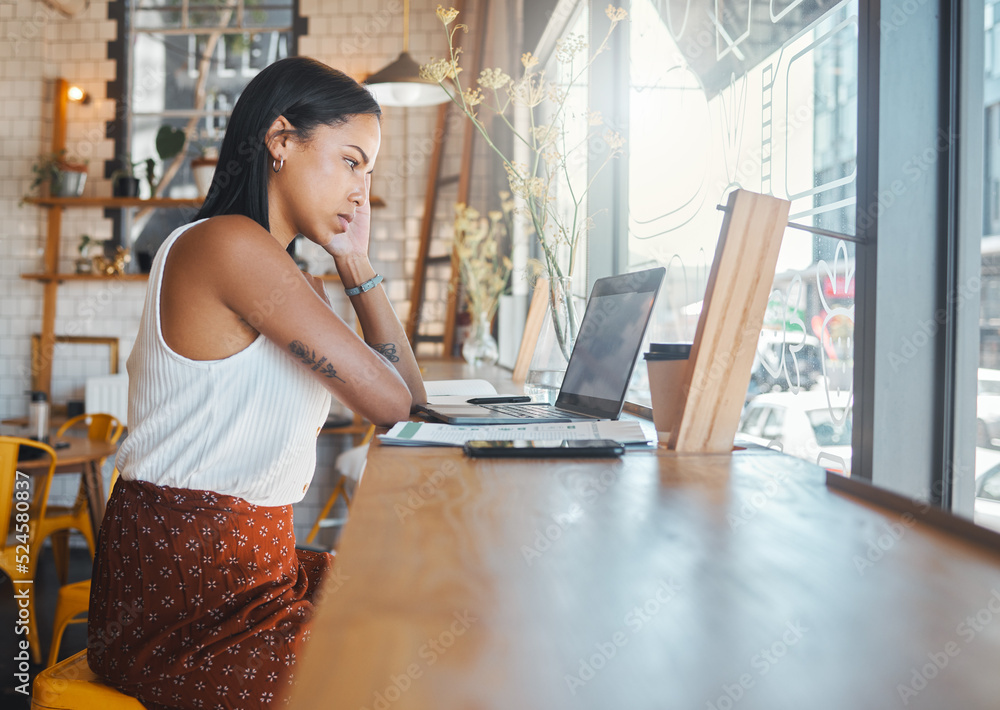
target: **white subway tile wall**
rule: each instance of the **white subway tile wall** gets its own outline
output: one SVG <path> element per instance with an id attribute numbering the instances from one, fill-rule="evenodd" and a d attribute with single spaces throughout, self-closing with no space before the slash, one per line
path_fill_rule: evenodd
<path id="1" fill-rule="evenodd" d="M 107 59 L 107 43 L 118 35 L 115 21 L 107 19 L 107 0 L 92 0 L 83 12 L 68 20 L 44 4 L 27 0 L 0 2 L 0 97 L 5 130 L 0 139 L 0 209 L 4 215 L 0 234 L 0 419 L 25 416 L 30 382 L 30 337 L 40 329 L 43 285 L 20 275 L 41 271 L 46 209 L 19 203 L 29 193 L 32 163 L 50 147 L 53 81 L 60 77 L 79 85 L 93 97 L 91 103 L 68 106 L 67 146 L 70 157 L 88 161 L 87 196 L 110 196 L 110 182 L 104 178 L 104 161 L 114 158 L 114 141 L 107 137 L 107 122 L 115 117 L 115 103 L 107 99 L 106 82 L 115 78 L 116 61 Z M 373 216 L 372 257 L 400 318 L 407 318 L 437 108 L 407 109 L 385 107 L 383 119 L 383 141 L 372 190 L 387 203 Z M 319 59 L 361 80 L 397 57 L 403 45 L 402 0 L 359 3 L 353 0 L 300 0 L 300 13 L 308 19 L 308 34 L 299 39 L 299 53 Z M 137 331 L 145 282 L 63 282 L 58 293 L 56 334 L 119 338 L 119 370 L 122 372 Z M 52 401 L 82 400 L 85 377 L 108 372 L 107 348 L 94 345 L 60 345 L 53 358 Z M 296 507 L 297 533 L 303 538 L 334 485 L 333 460 L 350 441 L 347 437 L 320 437 L 317 476 L 305 500 Z M 66 210 L 63 214 L 60 271 L 72 272 L 81 234 L 104 240 L 112 236 L 112 227 L 102 208 Z M 419 62 L 444 55 L 447 44 L 435 11 L 437 0 L 417 0 L 410 5 L 409 51 Z M 448 289 L 446 267 L 429 272 L 422 320 L 424 333 L 442 333 Z M 443 188 L 437 207 L 431 254 L 449 254 L 455 187 Z M 464 119 L 452 115 L 442 176 L 457 174 Z M 307 248 L 301 252 L 316 273 L 333 268 L 328 256 Z M 479 183 L 493 161 L 481 146 L 473 166 Z M 71 500 L 76 491 L 74 477 L 62 477 L 57 495 Z M 345 299 L 334 296 L 334 307 L 349 308 Z M 436 352 L 432 345 L 421 352 Z"/>

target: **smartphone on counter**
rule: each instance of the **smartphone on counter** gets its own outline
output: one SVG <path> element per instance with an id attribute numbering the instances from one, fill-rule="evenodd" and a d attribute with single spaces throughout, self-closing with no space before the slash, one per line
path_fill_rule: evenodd
<path id="1" fill-rule="evenodd" d="M 507 457 L 516 458 L 551 457 L 614 457 L 623 455 L 625 451 L 624 446 L 616 441 L 604 439 L 582 439 L 580 440 L 470 440 L 464 444 L 463 449 L 466 455 L 472 457 Z"/>

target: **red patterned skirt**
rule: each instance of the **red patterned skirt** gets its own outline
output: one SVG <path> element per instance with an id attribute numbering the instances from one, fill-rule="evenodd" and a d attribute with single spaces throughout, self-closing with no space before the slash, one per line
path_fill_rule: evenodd
<path id="1" fill-rule="evenodd" d="M 240 498 L 202 491 L 161 487 L 149 483 L 119 480 L 114 488 L 100 531 L 94 565 L 88 621 L 88 663 L 94 672 L 150 708 L 265 708 L 284 696 L 293 678 L 296 652 L 308 635 L 307 623 L 313 608 L 313 596 L 323 575 L 332 565 L 331 555 L 295 549 L 291 506 L 269 507 L 251 505 Z"/>

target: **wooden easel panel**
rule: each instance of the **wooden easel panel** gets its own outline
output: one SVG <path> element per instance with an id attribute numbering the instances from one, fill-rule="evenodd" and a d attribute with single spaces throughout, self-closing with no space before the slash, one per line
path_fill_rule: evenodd
<path id="1" fill-rule="evenodd" d="M 789 201 L 737 189 L 731 194 L 709 278 L 690 357 L 689 377 L 669 444 L 669 448 L 685 452 L 726 452 L 731 450 L 750 379 L 753 361 L 773 280 L 778 255 L 790 207 Z"/>
<path id="2" fill-rule="evenodd" d="M 540 276 L 536 281 L 532 298 L 527 315 L 522 338 L 512 374 L 512 381 L 523 386 L 538 339 L 545 315 L 549 298 L 548 280 Z"/>

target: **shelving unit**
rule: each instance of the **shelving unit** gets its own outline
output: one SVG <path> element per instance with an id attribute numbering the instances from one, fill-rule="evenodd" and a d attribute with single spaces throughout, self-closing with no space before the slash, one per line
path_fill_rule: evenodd
<path id="1" fill-rule="evenodd" d="M 122 208 L 135 207 L 177 207 L 186 206 L 199 207 L 203 201 L 199 198 L 189 199 L 155 198 L 110 197 L 27 197 L 23 201 L 27 204 L 34 204 L 47 207 L 75 207 L 79 208 L 88 207 Z"/>
<path id="2" fill-rule="evenodd" d="M 32 368 L 32 389 L 41 390 L 51 397 L 52 361 L 54 345 L 57 297 L 60 284 L 67 281 L 86 281 L 109 280 L 142 281 L 147 277 L 142 274 L 129 274 L 121 276 L 107 276 L 91 274 L 59 273 L 58 268 L 59 264 L 62 228 L 62 214 L 65 209 L 94 207 L 117 208 L 197 206 L 201 204 L 201 199 L 174 199 L 160 198 L 148 199 L 113 197 L 25 197 L 22 202 L 46 208 L 47 220 L 42 272 L 23 274 L 22 278 L 41 282 L 43 286 L 43 309 L 40 333 L 40 356 Z M 53 118 L 52 153 L 60 153 L 66 146 L 67 81 L 57 78 L 54 99 Z"/>
<path id="3" fill-rule="evenodd" d="M 28 273 L 20 275 L 22 279 L 44 282 L 51 282 L 62 283 L 68 281 L 106 281 L 110 280 L 125 281 L 144 281 L 148 279 L 148 274 L 127 274 L 111 276 L 96 274 L 54 273 Z"/>
<path id="4" fill-rule="evenodd" d="M 32 377 L 32 389 L 44 391 L 51 396 L 52 358 L 55 336 L 56 305 L 59 285 L 68 281 L 146 281 L 147 274 L 125 274 L 118 276 L 92 274 L 60 273 L 58 269 L 61 243 L 62 215 L 65 209 L 93 207 L 118 208 L 200 206 L 201 199 L 173 199 L 161 198 L 149 199 L 110 197 L 26 197 L 23 202 L 47 208 L 47 223 L 42 272 L 22 274 L 22 278 L 41 282 L 43 286 L 43 313 L 40 333 L 41 339 L 40 357 L 37 368 L 33 366 Z M 57 86 L 57 95 L 65 92 L 65 88 Z M 65 126 L 63 121 L 62 130 L 64 136 Z M 54 150 L 59 150 L 54 141 Z M 58 119 L 55 125 L 60 126 Z"/>

